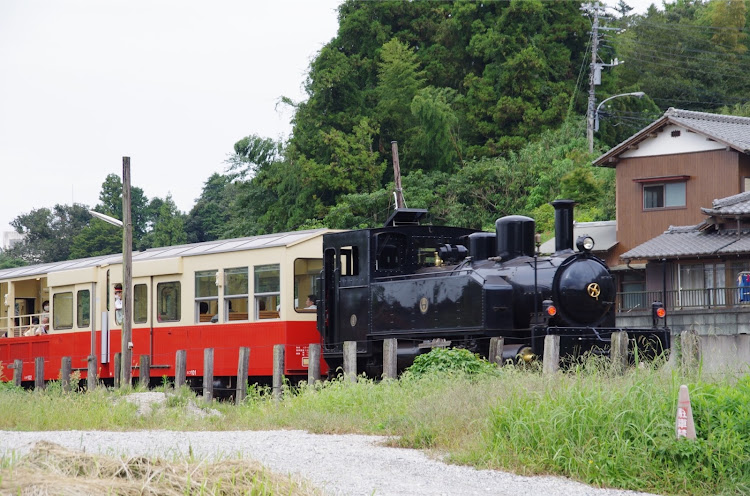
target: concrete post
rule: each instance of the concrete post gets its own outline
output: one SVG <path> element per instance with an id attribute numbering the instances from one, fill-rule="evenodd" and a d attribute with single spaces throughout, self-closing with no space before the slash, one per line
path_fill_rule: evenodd
<path id="1" fill-rule="evenodd" d="M 383 379 L 397 379 L 397 356 L 398 346 L 397 339 L 390 338 L 384 340 L 383 347 Z"/>
<path id="2" fill-rule="evenodd" d="M 610 356 L 612 368 L 615 374 L 623 374 L 627 368 L 628 360 L 628 336 L 627 332 L 621 331 L 612 333 L 611 338 L 611 343 Z"/>
<path id="3" fill-rule="evenodd" d="M 205 401 L 209 403 L 212 402 L 214 395 L 213 379 L 214 379 L 214 348 L 206 348 L 204 351 L 204 363 L 203 386 L 203 396 Z"/>
<path id="4" fill-rule="evenodd" d="M 543 375 L 550 375 L 559 372 L 560 342 L 560 335 L 546 335 L 544 341 L 543 364 Z"/>
<path id="5" fill-rule="evenodd" d="M 350 382 L 357 382 L 357 341 L 345 341 L 343 344 L 343 357 L 344 379 Z"/>
<path id="6" fill-rule="evenodd" d="M 321 376 L 320 365 L 321 349 L 321 345 L 318 343 L 311 343 L 309 346 L 308 380 L 308 385 L 314 385 L 316 381 L 319 381 Z"/>

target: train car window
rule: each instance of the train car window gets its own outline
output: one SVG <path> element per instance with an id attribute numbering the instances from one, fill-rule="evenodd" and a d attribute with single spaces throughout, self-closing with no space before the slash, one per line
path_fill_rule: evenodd
<path id="1" fill-rule="evenodd" d="M 168 322 L 179 321 L 181 317 L 181 286 L 179 281 L 161 283 L 157 284 L 157 320 L 160 322 Z"/>
<path id="2" fill-rule="evenodd" d="M 195 271 L 195 298 L 196 322 L 214 322 L 218 321 L 218 301 L 217 270 L 211 270 L 207 271 Z"/>
<path id="3" fill-rule="evenodd" d="M 322 259 L 304 259 L 300 258 L 295 260 L 294 265 L 294 296 L 295 300 L 294 305 L 296 312 L 305 313 L 315 313 L 318 309 L 314 303 L 316 298 L 313 296 L 318 294 L 318 277 L 323 268 Z M 313 295 L 312 304 L 307 303 L 309 295 Z"/>
<path id="4" fill-rule="evenodd" d="M 359 275 L 359 251 L 357 246 L 347 246 L 339 248 L 339 266 L 341 270 L 341 276 L 354 276 Z"/>
<path id="5" fill-rule="evenodd" d="M 269 264 L 254 267 L 255 310 L 257 319 L 273 319 L 279 317 L 280 301 L 280 264 Z"/>
<path id="6" fill-rule="evenodd" d="M 134 286 L 134 302 L 133 317 L 134 323 L 146 323 L 148 316 L 148 305 L 147 284 L 138 284 Z"/>
<path id="7" fill-rule="evenodd" d="M 77 302 L 76 311 L 77 328 L 87 328 L 90 324 L 90 290 L 79 290 L 77 293 L 76 304 Z"/>
<path id="8" fill-rule="evenodd" d="M 376 238 L 376 270 L 399 269 L 403 267 L 407 243 L 406 235 L 391 233 L 379 233 Z"/>
<path id="9" fill-rule="evenodd" d="M 249 294 L 248 290 L 249 284 L 249 276 L 247 267 L 238 267 L 224 270 L 225 276 L 224 309 L 228 321 L 248 320 L 249 316 L 248 308 L 249 304 L 248 302 Z"/>
<path id="10" fill-rule="evenodd" d="M 53 294 L 53 309 L 54 313 L 53 322 L 53 329 L 71 329 L 73 326 L 73 292 L 63 292 Z"/>

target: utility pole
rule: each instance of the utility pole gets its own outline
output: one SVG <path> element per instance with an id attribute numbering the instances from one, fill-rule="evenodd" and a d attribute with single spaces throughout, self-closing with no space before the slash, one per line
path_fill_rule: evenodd
<path id="1" fill-rule="evenodd" d="M 131 387 L 132 369 L 132 317 L 133 297 L 131 293 L 132 287 L 132 235 L 131 202 L 130 157 L 123 157 L 123 189 L 122 193 L 123 209 L 123 306 L 123 317 L 121 343 L 122 362 L 121 369 L 121 388 L 127 388 Z"/>
<path id="2" fill-rule="evenodd" d="M 595 90 L 596 86 L 601 84 L 601 72 L 603 67 L 613 67 L 625 62 L 616 58 L 608 64 L 598 62 L 599 31 L 619 31 L 618 28 L 601 27 L 599 24 L 600 18 L 604 13 L 604 6 L 597 1 L 582 5 L 581 10 L 592 16 L 592 41 L 591 43 L 592 55 L 590 67 L 590 78 L 589 93 L 587 111 L 587 137 L 589 152 L 593 154 L 593 147 L 595 127 L 596 103 L 596 97 Z"/>
<path id="3" fill-rule="evenodd" d="M 585 4 L 580 8 L 585 9 L 593 14 L 592 33 L 592 42 L 591 46 L 592 56 L 590 68 L 590 82 L 587 112 L 587 137 L 589 148 L 589 152 L 593 154 L 594 118 L 595 104 L 596 100 L 595 91 L 595 86 L 600 83 L 600 69 L 597 65 L 599 18 L 600 8 L 599 1 L 592 4 Z M 597 74 L 599 77 L 599 83 L 597 83 Z"/>

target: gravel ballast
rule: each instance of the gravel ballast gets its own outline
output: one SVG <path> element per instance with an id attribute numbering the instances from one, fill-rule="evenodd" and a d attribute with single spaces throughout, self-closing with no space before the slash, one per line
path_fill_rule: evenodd
<path id="1" fill-rule="evenodd" d="M 643 495 L 648 493 L 596 488 L 560 477 L 527 477 L 494 470 L 477 470 L 470 467 L 451 465 L 432 459 L 421 451 L 383 446 L 384 437 L 360 435 L 318 435 L 296 430 L 280 431 L 147 431 L 125 432 L 93 431 L 56 431 L 34 432 L 0 431 L 0 456 L 23 456 L 37 441 L 48 441 L 68 448 L 94 454 L 159 457 L 169 460 L 190 456 L 212 460 L 244 458 L 256 460 L 278 474 L 291 474 L 304 478 L 331 495 L 369 495 L 390 496 L 413 495 L 491 495 L 610 496 Z"/>

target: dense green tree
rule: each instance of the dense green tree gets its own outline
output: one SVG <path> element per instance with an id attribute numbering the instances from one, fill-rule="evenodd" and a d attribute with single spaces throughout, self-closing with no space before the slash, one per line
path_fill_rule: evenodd
<path id="1" fill-rule="evenodd" d="M 79 258 L 84 258 L 94 256 L 121 253 L 123 246 L 123 229 L 98 219 L 92 218 L 88 225 L 82 228 L 80 232 L 74 237 L 69 257 L 72 259 Z"/>
<path id="2" fill-rule="evenodd" d="M 201 242 L 219 239 L 225 236 L 232 220 L 233 206 L 237 192 L 237 188 L 231 176 L 214 173 L 206 182 L 200 196 L 186 218 L 185 227 L 188 243 Z"/>
<path id="3" fill-rule="evenodd" d="M 26 262 L 20 258 L 16 258 L 9 254 L 4 250 L 0 249 L 0 269 L 4 269 L 25 266 Z"/>
<path id="4" fill-rule="evenodd" d="M 158 208 L 158 212 L 155 216 L 153 223 L 153 228 L 143 239 L 139 244 L 139 249 L 143 249 L 176 245 L 187 243 L 187 235 L 185 231 L 185 216 L 180 212 L 172 199 L 171 195 L 168 195 L 164 201 L 160 200 L 156 203 L 152 203 L 151 209 Z"/>
<path id="5" fill-rule="evenodd" d="M 57 204 L 53 209 L 43 208 L 33 210 L 14 219 L 11 224 L 17 232 L 25 235 L 24 239 L 9 251 L 10 257 L 19 258 L 29 263 L 44 263 L 60 261 L 69 259 L 74 238 L 88 223 L 90 216 L 85 205 L 75 204 L 71 206 Z"/>

